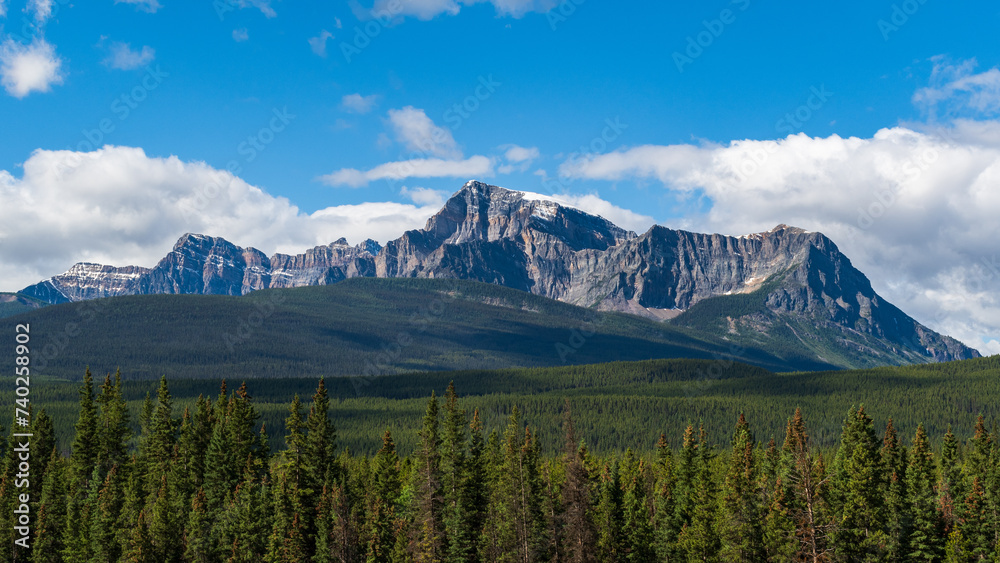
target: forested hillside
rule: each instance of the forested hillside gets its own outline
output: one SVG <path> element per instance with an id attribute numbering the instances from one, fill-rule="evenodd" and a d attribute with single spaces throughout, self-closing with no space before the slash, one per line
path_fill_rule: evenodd
<path id="1" fill-rule="evenodd" d="M 130 376 L 156 380 L 160 377 L 222 379 L 375 375 L 418 371 L 548 366 L 662 358 L 706 358 L 729 357 L 778 371 L 832 369 L 843 366 L 817 359 L 811 351 L 787 347 L 773 353 L 761 348 L 742 348 L 717 336 L 625 314 L 600 312 L 496 285 L 462 280 L 353 278 L 333 285 L 257 291 L 242 297 L 214 295 L 146 295 L 117 297 L 51 306 L 29 313 L 0 320 L 0 327 L 30 322 L 33 330 L 34 364 L 45 374 L 79 381 L 82 363 L 101 373 L 122 367 Z M 0 363 L 13 360 L 12 351 L 0 346 Z"/>
<path id="2" fill-rule="evenodd" d="M 979 417 L 970 433 L 944 432 L 935 448 L 923 424 L 910 433 L 898 432 L 892 418 L 877 426 L 868 407 L 850 408 L 843 417 L 837 452 L 824 455 L 812 444 L 810 411 L 783 412 L 785 430 L 777 440 L 758 438 L 754 417 L 734 416 L 726 433 L 715 434 L 694 423 L 663 428 L 680 446 L 661 436 L 649 455 L 650 443 L 628 444 L 613 455 L 592 453 L 588 435 L 573 424 L 578 412 L 570 400 L 562 403 L 560 437 L 544 445 L 533 419 L 514 407 L 499 429 L 484 425 L 482 418 L 450 385 L 442 398 L 426 397 L 413 453 L 401 457 L 392 430 L 371 433 L 368 440 L 380 444 L 374 456 L 359 456 L 340 446 L 337 427 L 341 414 L 322 379 L 306 403 L 296 394 L 287 406 L 282 446 L 272 449 L 248 385 L 197 401 L 193 408 L 178 408 L 166 379 L 137 415 L 140 431 L 135 437 L 121 377 L 107 377 L 97 390 L 88 371 L 80 390 L 78 412 L 70 455 L 59 453 L 52 416 L 40 410 L 32 418 L 31 549 L 3 550 L 2 561 L 266 562 L 543 561 L 993 561 L 997 554 L 1000 523 L 1000 450 L 991 420 Z M 1 542 L 13 546 L 18 441 L 12 436 L 4 449 L 0 496 Z"/>
<path id="3" fill-rule="evenodd" d="M 543 451 L 550 454 L 559 448 L 561 411 L 566 397 L 572 402 L 577 425 L 592 451 L 603 454 L 631 449 L 651 453 L 661 432 L 700 421 L 713 436 L 730 432 L 733 418 L 743 411 L 753 422 L 758 436 L 781 438 L 787 414 L 800 406 L 811 414 L 813 443 L 827 450 L 838 442 L 842 415 L 851 407 L 863 403 L 880 416 L 894 415 L 899 430 L 910 433 L 922 422 L 935 442 L 952 424 L 958 433 L 971 433 L 977 414 L 1000 420 L 1000 357 L 957 362 L 864 370 L 778 374 L 734 361 L 661 360 L 547 368 L 415 373 L 376 377 L 326 379 L 340 434 L 340 443 L 358 453 L 373 454 L 380 445 L 374 437 L 390 426 L 403 455 L 413 452 L 426 398 L 432 391 L 441 395 L 453 380 L 469 410 L 478 409 L 486 428 L 500 428 L 515 405 L 530 419 L 541 439 Z M 256 407 L 268 429 L 272 449 L 281 448 L 287 405 L 295 394 L 310 396 L 318 378 L 274 378 L 247 380 Z M 44 406 L 55 422 L 60 450 L 68 453 L 78 412 L 78 382 L 35 379 L 32 394 L 34 404 Z M 169 380 L 177 408 L 195 408 L 198 396 L 216 396 L 221 380 Z M 155 399 L 155 382 L 135 379 L 123 369 L 123 395 L 133 415 L 134 431 L 147 393 Z M 0 421 L 13 417 L 13 389 L 0 389 Z M 667 432 L 670 443 L 679 447 L 680 434 Z"/>

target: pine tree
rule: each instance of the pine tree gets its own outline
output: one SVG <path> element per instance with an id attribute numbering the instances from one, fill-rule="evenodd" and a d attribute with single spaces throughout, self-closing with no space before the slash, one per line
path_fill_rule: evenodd
<path id="1" fill-rule="evenodd" d="M 96 463 L 100 466 L 102 475 L 106 474 L 114 465 L 121 465 L 128 460 L 128 446 L 132 437 L 129 410 L 122 394 L 121 370 L 117 370 L 113 383 L 109 374 L 106 377 L 96 400 L 99 410 Z"/>
<path id="2" fill-rule="evenodd" d="M 762 561 L 766 559 L 763 528 L 765 513 L 761 504 L 761 496 L 758 486 L 761 479 L 760 469 L 755 458 L 755 440 L 743 415 L 741 413 L 734 432 L 732 443 L 732 451 L 721 494 L 721 508 L 719 515 L 718 527 L 721 538 L 721 556 L 723 561 L 740 562 Z"/>
<path id="3" fill-rule="evenodd" d="M 655 466 L 654 505 L 654 544 L 657 558 L 662 561 L 670 561 L 676 558 L 676 542 L 680 529 L 675 497 L 676 482 L 672 452 L 665 436 L 661 434 L 657 446 L 657 461 Z"/>
<path id="4" fill-rule="evenodd" d="M 938 512 L 934 486 L 934 466 L 933 455 L 922 424 L 917 429 L 910 452 L 907 474 L 907 487 L 909 494 L 909 511 L 912 517 L 912 527 L 908 541 L 909 557 L 911 561 L 936 561 L 942 554 L 943 523 Z"/>
<path id="5" fill-rule="evenodd" d="M 66 525 L 66 493 L 65 484 L 66 464 L 55 447 L 52 447 L 42 489 L 35 528 L 35 535 L 33 543 L 31 559 L 33 563 L 58 563 L 62 561 L 60 553 L 64 548 L 63 536 Z"/>
<path id="6" fill-rule="evenodd" d="M 689 560 L 719 562 L 720 540 L 716 526 L 717 516 L 717 485 L 711 470 L 711 465 L 714 455 L 706 439 L 705 432 L 702 427 L 694 447 L 692 485 L 690 496 L 691 522 L 681 533 L 678 539 L 678 545 Z"/>
<path id="7" fill-rule="evenodd" d="M 637 459 L 631 449 L 627 449 L 619 466 L 620 482 L 624 494 L 622 499 L 623 551 L 623 560 L 630 562 L 642 562 L 654 560 L 653 537 L 646 486 L 646 465 L 644 460 Z"/>
<path id="8" fill-rule="evenodd" d="M 596 530 L 591 516 L 590 479 L 587 468 L 587 450 L 580 443 L 573 424 L 568 399 L 564 408 L 563 430 L 565 437 L 563 452 L 565 467 L 565 481 L 561 493 L 561 527 L 560 542 L 565 554 L 565 561 L 573 563 L 587 563 L 595 561 L 596 545 Z"/>
<path id="9" fill-rule="evenodd" d="M 317 511 L 317 524 L 316 553 L 313 559 L 313 563 L 327 563 L 356 561 L 358 557 L 357 549 L 359 542 L 358 533 L 353 524 L 348 503 L 347 495 L 338 484 L 330 484 L 323 492 Z"/>
<path id="10" fill-rule="evenodd" d="M 937 485 L 940 505 L 944 525 L 947 531 L 954 529 L 958 521 L 962 516 L 962 505 L 965 494 L 965 485 L 962 474 L 962 464 L 960 458 L 960 445 L 950 425 L 942 443 L 940 478 Z"/>
<path id="11" fill-rule="evenodd" d="M 310 498 L 308 504 L 314 507 L 317 503 L 323 486 L 329 479 L 336 477 L 336 450 L 337 432 L 329 414 L 330 402 L 324 378 L 320 378 L 316 391 L 312 398 L 312 402 L 305 425 L 307 433 L 304 446 L 305 464 L 307 475 L 306 489 Z"/>
<path id="12" fill-rule="evenodd" d="M 617 463 L 612 460 L 605 463 L 598 478 L 598 489 L 595 521 L 597 530 L 596 539 L 596 554 L 598 561 L 615 562 L 623 560 L 622 537 L 622 496 Z"/>
<path id="13" fill-rule="evenodd" d="M 76 425 L 76 433 L 72 444 L 70 461 L 71 473 L 71 478 L 74 483 L 70 490 L 80 491 L 86 490 L 87 482 L 93 471 L 99 450 L 97 431 L 97 410 L 94 402 L 93 379 L 88 367 L 85 373 L 84 380 L 79 393 L 80 399 L 80 409 L 78 421 Z"/>
<path id="14" fill-rule="evenodd" d="M 367 541 L 367 562 L 372 563 L 390 563 L 396 541 L 395 526 L 397 503 L 401 486 L 399 471 L 399 460 L 391 433 L 387 429 L 383 437 L 383 445 L 372 461 L 371 480 L 367 494 L 366 519 L 364 527 L 364 534 Z"/>
<path id="15" fill-rule="evenodd" d="M 192 563 L 211 563 L 217 561 L 216 553 L 218 549 L 211 540 L 210 528 L 211 524 L 206 506 L 207 502 L 203 488 L 199 488 L 193 499 L 186 526 L 183 540 L 185 561 Z"/>
<path id="16" fill-rule="evenodd" d="M 839 525 L 832 537 L 834 548 L 841 558 L 853 561 L 883 561 L 888 540 L 886 529 L 884 486 L 886 472 L 882 464 L 878 439 L 875 433 L 873 422 L 862 407 L 856 410 L 852 409 L 845 422 L 840 445 L 834 463 L 830 495 Z"/>
<path id="17" fill-rule="evenodd" d="M 157 494 L 164 476 L 170 472 L 176 440 L 176 426 L 172 414 L 172 400 L 165 376 L 161 378 L 157 394 L 157 401 L 149 422 L 149 435 L 144 448 L 140 454 L 146 464 L 147 479 L 146 490 L 150 496 Z"/>
<path id="18" fill-rule="evenodd" d="M 485 524 L 488 504 L 490 496 L 488 489 L 489 465 L 487 445 L 484 439 L 481 419 L 478 409 L 474 411 L 470 427 L 469 457 L 466 466 L 464 489 L 464 496 L 467 507 L 467 516 L 464 525 L 468 544 L 466 560 L 474 560 L 478 550 L 478 544 Z"/>
<path id="19" fill-rule="evenodd" d="M 154 500 L 150 508 L 148 518 L 149 538 L 153 548 L 153 552 L 161 563 L 175 563 L 180 561 L 182 550 L 183 518 L 186 519 L 186 506 L 183 512 L 176 502 L 172 489 L 168 484 L 167 475 L 163 475 Z"/>
<path id="20" fill-rule="evenodd" d="M 441 561 L 445 550 L 446 542 L 442 518 L 443 506 L 443 496 L 440 448 L 439 423 L 439 406 L 436 396 L 432 393 L 426 409 L 422 428 L 419 435 L 419 443 L 415 458 L 413 512 L 415 516 L 412 552 L 414 562 L 423 562 Z"/>
<path id="21" fill-rule="evenodd" d="M 446 544 L 442 560 L 449 563 L 468 561 L 474 552 L 474 536 L 467 520 L 473 509 L 470 505 L 468 486 L 469 472 L 467 452 L 466 428 L 468 423 L 464 409 L 459 409 L 457 396 L 453 382 L 448 387 L 445 396 L 442 430 L 440 436 L 440 470 L 443 505 L 441 517 Z"/>
<path id="22" fill-rule="evenodd" d="M 889 418 L 883 440 L 883 446 L 881 451 L 882 461 L 887 473 L 886 506 L 886 515 L 888 523 L 888 535 L 889 539 L 886 554 L 887 561 L 894 562 L 904 561 L 909 550 L 906 544 L 910 531 L 909 500 L 906 487 L 906 472 L 907 462 L 905 449 L 901 445 L 891 417 Z"/>
<path id="23" fill-rule="evenodd" d="M 972 478 L 972 485 L 964 502 L 963 518 L 958 522 L 957 529 L 963 550 L 975 561 L 988 561 L 992 553 L 991 545 L 994 539 L 989 526 L 989 511 L 985 491 L 982 485 L 982 480 L 978 475 Z M 949 534 L 949 545 L 951 542 L 951 534 Z"/>
<path id="24" fill-rule="evenodd" d="M 117 465 L 113 465 L 107 473 L 100 490 L 90 523 L 89 539 L 91 546 L 92 560 L 96 562 L 116 563 L 121 555 L 121 547 L 117 540 L 116 531 L 125 497 L 124 488 L 125 482 L 119 473 Z"/>
<path id="25" fill-rule="evenodd" d="M 131 531 L 129 540 L 124 554 L 121 560 L 125 563 L 161 563 L 151 540 L 147 526 L 145 512 L 140 512 L 138 518 L 133 527 L 129 528 Z"/>

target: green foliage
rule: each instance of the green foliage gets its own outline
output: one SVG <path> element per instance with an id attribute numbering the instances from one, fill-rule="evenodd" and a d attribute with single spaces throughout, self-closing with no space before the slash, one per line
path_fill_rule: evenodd
<path id="1" fill-rule="evenodd" d="M 963 457 L 956 433 L 947 433 L 942 463 L 936 464 L 925 425 L 917 425 L 911 447 L 903 448 L 893 419 L 880 437 L 867 408 L 850 408 L 829 473 L 808 432 L 802 409 L 786 420 L 784 444 L 757 442 L 748 417 L 740 416 L 727 448 L 717 450 L 703 424 L 672 427 L 682 444 L 675 450 L 662 435 L 654 453 L 641 445 L 599 455 L 589 451 L 570 411 L 580 397 L 562 388 L 560 453 L 545 455 L 534 421 L 546 419 L 541 409 L 526 415 L 512 404 L 504 426 L 485 435 L 478 409 L 468 423 L 467 408 L 482 396 L 460 398 L 450 385 L 441 404 L 433 392 L 424 407 L 412 454 L 400 457 L 392 432 L 385 430 L 379 451 L 371 458 L 344 450 L 337 457 L 333 420 L 340 421 L 341 401 L 328 399 L 326 382 L 320 382 L 307 405 L 295 393 L 285 406 L 284 444 L 273 456 L 257 426 L 257 404 L 246 385 L 231 393 L 224 385 L 215 403 L 201 398 L 178 419 L 166 381 L 161 381 L 156 403 L 143 408 L 145 436 L 127 450 L 97 447 L 87 479 L 67 479 L 82 472 L 79 450 L 64 458 L 54 446 L 40 467 L 45 473 L 34 511 L 38 516 L 31 561 L 214 563 L 245 561 L 290 562 L 370 561 L 390 563 L 416 561 L 618 562 L 673 561 L 988 561 L 997 559 L 996 487 L 1000 458 L 985 416 L 977 418 Z M 121 425 L 97 423 L 91 433 L 88 421 L 124 420 L 116 404 L 127 404 L 128 385 L 108 381 L 96 405 L 88 379 L 82 386 L 76 444 L 134 444 L 131 429 L 123 435 Z M 13 441 L 5 449 L 0 502 L 12 509 Z M 35 428 L 52 445 L 54 430 L 40 412 Z M 201 482 L 191 474 L 191 456 L 204 455 Z M 966 492 L 950 509 L 942 500 L 944 490 Z M 611 365 L 619 374 L 641 366 L 648 377 L 656 361 L 634 366 Z M 215 465 L 233 463 L 244 460 L 235 477 Z M 194 440 L 195 427 L 213 431 L 211 439 Z M 208 491 L 220 498 L 214 506 Z M 575 372 L 579 383 L 587 372 Z"/>
<path id="2" fill-rule="evenodd" d="M 780 355 L 758 345 L 734 355 L 726 336 L 620 313 L 600 312 L 496 285 L 461 280 L 352 278 L 332 285 L 256 291 L 246 296 L 188 295 L 139 295 L 63 304 L 0 320 L 2 327 L 30 319 L 33 331 L 32 343 L 38 350 L 59 349 L 57 356 L 38 355 L 38 367 L 51 376 L 77 381 L 83 359 L 98 373 L 113 372 L 119 367 L 132 378 L 157 379 L 164 374 L 174 381 L 183 378 L 242 379 L 394 374 L 418 371 L 553 366 L 662 358 L 734 358 L 775 370 L 824 369 L 854 365 L 820 361 L 790 334 Z M 14 365 L 13 348 L 0 348 L 0 365 Z M 80 333 L 67 337 L 66 326 L 77 326 Z"/>

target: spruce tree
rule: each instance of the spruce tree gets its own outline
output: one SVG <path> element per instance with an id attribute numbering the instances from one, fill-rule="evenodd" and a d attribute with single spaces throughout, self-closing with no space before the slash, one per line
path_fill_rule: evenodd
<path id="1" fill-rule="evenodd" d="M 413 512 L 415 517 L 412 542 L 412 552 L 413 560 L 419 563 L 440 561 L 445 553 L 446 545 L 442 515 L 444 506 L 442 481 L 439 428 L 439 404 L 433 391 L 424 416 L 415 458 Z"/>
<path id="2" fill-rule="evenodd" d="M 218 550 L 211 538 L 211 522 L 208 514 L 206 497 L 203 489 L 199 488 L 193 499 L 186 526 L 183 540 L 184 560 L 190 563 L 211 563 L 217 561 L 216 555 Z"/>
<path id="3" fill-rule="evenodd" d="M 965 497 L 965 485 L 962 473 L 962 463 L 960 457 L 960 444 L 950 425 L 943 441 L 940 466 L 940 477 L 937 484 L 939 499 L 939 503 L 945 528 L 949 532 L 956 527 L 957 522 L 962 518 L 962 504 Z"/>
<path id="4" fill-rule="evenodd" d="M 443 423 L 440 435 L 440 469 L 442 496 L 442 516 L 443 532 L 446 542 L 442 560 L 451 563 L 467 561 L 474 553 L 475 537 L 467 521 L 472 510 L 467 483 L 469 478 L 466 430 L 468 422 L 464 410 L 459 408 L 457 395 L 452 381 L 446 391 L 443 411 Z"/>
<path id="5" fill-rule="evenodd" d="M 909 509 L 912 519 L 912 526 L 908 541 L 909 557 L 911 561 L 937 561 L 941 556 L 943 549 L 942 541 L 944 526 L 937 508 L 937 500 L 934 488 L 934 466 L 933 455 L 922 424 L 917 429 L 910 452 L 907 473 L 907 487 L 909 494 Z"/>
<path id="6" fill-rule="evenodd" d="M 732 450 L 721 493 L 721 508 L 719 512 L 718 528 L 721 539 L 721 549 L 720 553 L 722 560 L 732 562 L 744 562 L 761 561 L 766 559 L 763 528 L 765 513 L 761 503 L 761 495 L 758 488 L 762 478 L 758 462 L 755 458 L 755 441 L 742 412 L 735 429 L 732 441 Z"/>
<path id="7" fill-rule="evenodd" d="M 58 563 L 62 561 L 61 552 L 64 548 L 63 537 L 64 531 L 67 524 L 66 487 L 65 475 L 67 470 L 65 462 L 59 454 L 57 449 L 53 447 L 50 455 L 39 504 L 37 518 L 35 522 L 35 535 L 32 548 L 31 562 L 36 563 Z"/>
<path id="8" fill-rule="evenodd" d="M 629 562 L 642 562 L 655 560 L 655 553 L 653 547 L 653 533 L 650 517 L 650 510 L 646 488 L 646 463 L 635 456 L 631 449 L 627 449 L 625 454 L 619 465 L 619 479 L 623 491 L 622 506 L 622 523 L 623 527 L 622 542 L 623 560 Z"/>
<path id="9" fill-rule="evenodd" d="M 834 463 L 830 494 L 838 524 L 832 538 L 834 548 L 840 557 L 852 561 L 882 561 L 885 557 L 885 547 L 888 543 L 887 523 L 885 516 L 885 470 L 882 463 L 879 445 L 872 420 L 862 408 L 851 410 L 845 422 L 840 445 Z"/>
<path id="10" fill-rule="evenodd" d="M 563 429 L 565 438 L 563 452 L 565 468 L 565 480 L 561 492 L 561 531 L 559 539 L 566 561 L 573 563 L 587 563 L 595 561 L 596 547 L 596 531 L 591 513 L 590 478 L 587 468 L 587 451 L 580 443 L 573 424 L 568 399 L 564 408 Z"/>
<path id="11" fill-rule="evenodd" d="M 595 514 L 595 521 L 597 530 L 596 539 L 596 555 L 598 560 L 611 562 L 623 560 L 622 537 L 622 496 L 617 463 L 610 460 L 605 462 L 598 478 L 598 485 L 597 504 Z"/>
<path id="12" fill-rule="evenodd" d="M 85 373 L 84 380 L 79 392 L 79 416 L 75 427 L 76 431 L 72 444 L 70 462 L 72 486 L 70 490 L 77 491 L 86 490 L 88 481 L 93 471 L 99 451 L 99 445 L 97 431 L 97 411 L 94 400 L 93 380 L 89 367 Z"/>
<path id="13" fill-rule="evenodd" d="M 883 446 L 881 452 L 882 460 L 887 473 L 886 504 L 886 516 L 888 523 L 888 535 L 889 539 L 886 551 L 886 560 L 892 562 L 901 562 L 905 560 L 908 549 L 906 544 L 910 531 L 909 499 L 906 487 L 906 469 L 907 465 L 906 452 L 900 443 L 892 418 L 889 418 L 883 440 Z"/>
<path id="14" fill-rule="evenodd" d="M 706 561 L 712 562 L 719 561 L 720 539 L 716 525 L 718 504 L 717 497 L 717 484 L 712 473 L 711 466 L 714 455 L 707 441 L 704 429 L 701 427 L 694 449 L 694 466 L 692 488 L 690 495 L 691 516 L 690 523 L 681 533 L 678 539 L 678 545 L 689 560 Z"/>
<path id="15" fill-rule="evenodd" d="M 676 543 L 680 528 L 675 496 L 676 482 L 672 452 L 665 436 L 661 434 L 657 446 L 657 460 L 654 473 L 656 478 L 654 486 L 653 498 L 654 512 L 654 545 L 657 558 L 662 561 L 673 560 L 676 556 Z"/>
<path id="16" fill-rule="evenodd" d="M 90 523 L 89 541 L 91 545 L 92 561 L 106 563 L 114 563 L 118 561 L 121 555 L 121 547 L 116 536 L 116 530 L 125 498 L 125 481 L 119 473 L 117 465 L 113 465 L 107 473 L 100 490 Z"/>
<path id="17" fill-rule="evenodd" d="M 124 464 L 128 459 L 128 448 L 132 435 L 129 410 L 122 394 L 122 380 L 120 370 L 117 370 L 113 383 L 110 374 L 105 378 L 96 400 L 99 410 L 96 463 L 101 467 L 102 475 L 107 473 L 112 466 Z"/>

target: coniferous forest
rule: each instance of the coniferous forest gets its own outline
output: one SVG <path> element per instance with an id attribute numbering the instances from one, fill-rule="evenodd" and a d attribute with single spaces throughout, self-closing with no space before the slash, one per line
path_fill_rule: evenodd
<path id="1" fill-rule="evenodd" d="M 296 396 L 288 407 L 283 447 L 273 452 L 246 384 L 197 401 L 195 408 L 176 413 L 166 379 L 141 411 L 138 436 L 134 436 L 120 375 L 106 377 L 98 389 L 88 371 L 80 390 L 80 411 L 69 457 L 59 454 L 52 419 L 42 410 L 32 418 L 33 452 L 49 452 L 30 467 L 31 548 L 5 551 L 3 561 L 62 562 L 297 562 L 768 561 L 997 561 L 1000 556 L 1000 455 L 996 435 L 980 417 L 972 436 L 945 435 L 936 449 L 921 425 L 912 436 L 898 435 L 891 421 L 879 430 L 864 407 L 850 409 L 835 453 L 822 453 L 810 443 L 807 412 L 790 412 L 783 441 L 755 439 L 752 422 L 739 415 L 729 436 L 710 436 L 697 425 L 671 429 L 682 436 L 682 447 L 672 449 L 664 435 L 651 456 L 633 452 L 647 449 L 642 443 L 617 455 L 593 456 L 574 427 L 568 400 L 564 409 L 560 453 L 544 456 L 535 429 L 513 409 L 505 428 L 486 433 L 478 412 L 466 412 L 452 385 L 441 399 L 430 396 L 413 455 L 401 457 L 388 430 L 375 456 L 358 456 L 337 448 L 336 416 L 322 378 L 307 404 Z M 13 435 L 5 447 L 1 492 L 4 545 L 14 545 L 16 441 Z"/>

